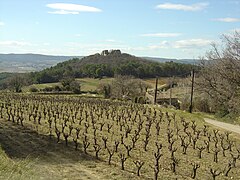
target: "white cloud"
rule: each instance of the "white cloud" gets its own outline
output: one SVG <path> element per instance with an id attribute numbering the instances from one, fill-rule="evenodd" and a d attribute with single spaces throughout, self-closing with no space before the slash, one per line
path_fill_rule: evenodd
<path id="1" fill-rule="evenodd" d="M 46 6 L 52 9 L 57 10 L 55 11 L 48 12 L 48 13 L 53 14 L 79 14 L 81 12 L 100 12 L 103 10 L 94 7 L 82 5 L 77 4 L 61 3 L 55 3 L 51 4 L 47 4 Z"/>
<path id="2" fill-rule="evenodd" d="M 202 48 L 207 46 L 211 44 L 212 42 L 212 40 L 204 39 L 189 39 L 187 40 L 183 40 L 177 41 L 174 43 L 174 47 L 177 48 L 187 49 Z"/>
<path id="3" fill-rule="evenodd" d="M 50 43 L 46 43 L 48 42 L 42 44 L 45 46 L 50 46 Z"/>
<path id="4" fill-rule="evenodd" d="M 158 37 L 163 38 L 172 37 L 176 37 L 182 35 L 179 33 L 155 33 L 151 34 L 143 34 L 140 36 L 145 37 Z"/>
<path id="5" fill-rule="evenodd" d="M 167 41 L 163 41 L 160 43 L 155 45 L 151 45 L 147 47 L 151 50 L 163 49 L 166 49 L 170 47 L 170 43 Z"/>
<path id="6" fill-rule="evenodd" d="M 32 43 L 21 41 L 0 41 L 0 46 L 6 46 L 13 47 L 26 46 L 30 46 L 31 44 Z"/>
<path id="7" fill-rule="evenodd" d="M 47 12 L 50 14 L 64 14 L 62 15 L 69 14 L 79 14 L 79 12 L 74 11 L 70 11 L 61 10 L 57 11 Z"/>
<path id="8" fill-rule="evenodd" d="M 235 18 L 225 17 L 227 18 L 222 18 L 212 19 L 215 21 L 226 22 L 230 22 L 228 23 L 233 22 L 240 22 L 240 18 Z"/>
<path id="9" fill-rule="evenodd" d="M 116 40 L 112 39 L 108 39 L 104 41 L 108 42 L 112 42 L 110 43 L 117 42 Z"/>
<path id="10" fill-rule="evenodd" d="M 89 44 L 74 42 L 69 42 L 65 44 L 67 46 L 65 47 L 76 48 L 91 49 L 101 49 L 99 50 L 108 49 L 120 49 L 124 47 L 126 47 L 126 45 L 120 44 L 114 44 L 114 45 L 111 43 L 103 43 Z"/>
<path id="11" fill-rule="evenodd" d="M 84 35 L 80 34 L 75 34 L 76 37 L 82 37 Z"/>
<path id="12" fill-rule="evenodd" d="M 161 9 L 174 10 L 192 11 L 198 11 L 202 10 L 208 6 L 208 3 L 200 3 L 189 5 L 180 4 L 166 3 L 162 3 L 164 4 L 160 4 L 156 6 L 157 9 Z"/>
<path id="13" fill-rule="evenodd" d="M 6 24 L 4 22 L 0 22 L 0 26 L 4 26 Z"/>

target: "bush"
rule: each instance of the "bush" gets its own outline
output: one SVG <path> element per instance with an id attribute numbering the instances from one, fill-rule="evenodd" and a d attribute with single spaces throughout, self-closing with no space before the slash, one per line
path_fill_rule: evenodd
<path id="1" fill-rule="evenodd" d="M 107 83 L 100 83 L 97 89 L 98 89 L 98 93 L 105 95 L 104 96 L 104 98 L 110 98 L 111 96 L 111 85 Z"/>
<path id="2" fill-rule="evenodd" d="M 185 97 L 184 97 L 179 101 L 181 101 L 180 105 L 180 109 L 183 110 L 188 111 L 190 106 L 190 96 L 189 95 L 185 95 Z"/>
<path id="3" fill-rule="evenodd" d="M 71 91 L 76 94 L 82 93 L 81 92 L 81 88 L 80 83 L 73 78 L 65 78 L 63 79 L 62 79 L 61 83 L 63 87 L 62 89 L 66 91 Z"/>
<path id="4" fill-rule="evenodd" d="M 32 87 L 28 90 L 31 92 L 38 92 L 39 91 L 36 87 Z"/>
<path id="5" fill-rule="evenodd" d="M 80 83 L 74 80 L 74 82 L 73 80 L 70 84 L 70 89 L 73 93 L 78 94 L 82 93 L 81 92 L 81 91 L 80 87 L 81 89 Z"/>
<path id="6" fill-rule="evenodd" d="M 42 90 L 45 92 L 51 92 L 55 89 L 52 87 L 46 87 Z"/>
<path id="7" fill-rule="evenodd" d="M 201 97 L 197 97 L 199 98 L 195 98 L 194 101 L 194 109 L 198 111 L 203 112 L 209 113 L 211 112 L 210 109 L 211 109 L 210 106 L 209 101 L 208 99 L 203 97 L 203 98 Z"/>
<path id="8" fill-rule="evenodd" d="M 226 109 L 228 108 L 226 108 L 224 106 L 220 107 L 218 110 L 217 108 L 216 115 L 216 116 L 221 118 L 227 116 L 229 113 L 230 112 Z"/>
<path id="9" fill-rule="evenodd" d="M 55 86 L 54 87 L 54 91 L 58 91 L 56 92 L 62 91 L 61 87 L 57 85 Z"/>

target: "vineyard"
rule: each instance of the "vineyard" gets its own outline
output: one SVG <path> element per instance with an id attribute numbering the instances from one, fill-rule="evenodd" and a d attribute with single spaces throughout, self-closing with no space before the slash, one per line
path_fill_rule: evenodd
<path id="1" fill-rule="evenodd" d="M 0 94 L 0 121 L 9 121 L 21 127 L 33 130 L 39 135 L 48 135 L 50 140 L 54 140 L 65 148 L 88 155 L 99 161 L 103 161 L 111 167 L 116 168 L 124 172 L 134 174 L 134 178 L 146 179 L 239 179 L 240 175 L 240 152 L 239 139 L 235 138 L 230 132 L 221 131 L 212 128 L 200 121 L 184 116 L 180 113 L 147 105 L 136 104 L 125 102 L 67 96 L 34 95 L 26 94 Z"/>

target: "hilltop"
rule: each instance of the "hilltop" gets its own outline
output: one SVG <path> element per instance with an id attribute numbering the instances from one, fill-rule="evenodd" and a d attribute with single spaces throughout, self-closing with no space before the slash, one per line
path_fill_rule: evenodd
<path id="1" fill-rule="evenodd" d="M 34 83 L 44 83 L 57 82 L 66 77 L 82 78 L 83 77 L 97 78 L 108 77 L 113 77 L 116 75 L 129 75 L 134 76 L 140 78 L 146 78 L 160 76 L 164 77 L 175 76 L 182 74 L 190 73 L 193 65 L 170 62 L 161 63 L 140 58 L 129 54 L 123 53 L 119 50 L 113 50 L 109 51 L 105 50 L 99 53 L 81 58 L 74 58 L 70 60 L 57 64 L 57 65 L 39 72 L 31 73 L 31 77 Z"/>
<path id="2" fill-rule="evenodd" d="M 94 64 L 95 65 L 103 64 L 111 66 L 118 66 L 122 64 L 130 61 L 133 62 L 137 62 L 149 64 L 150 63 L 154 61 L 151 61 L 141 58 L 125 53 L 123 53 L 119 50 L 113 50 L 107 51 L 109 50 L 105 50 L 100 53 L 98 53 L 81 58 L 74 58 L 68 61 L 62 62 L 64 63 L 59 63 L 57 66 L 65 65 L 73 67 L 75 69 L 81 68 L 82 66 Z"/>

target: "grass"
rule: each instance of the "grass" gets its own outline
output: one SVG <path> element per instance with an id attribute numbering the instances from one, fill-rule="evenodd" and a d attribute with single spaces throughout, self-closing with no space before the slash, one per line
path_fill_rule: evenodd
<path id="1" fill-rule="evenodd" d="M 127 174 L 120 171 L 116 168 L 110 167 L 104 162 L 97 160 L 89 155 L 84 154 L 80 151 L 75 151 L 73 148 L 65 147 L 62 142 L 56 144 L 55 138 L 49 139 L 49 136 L 45 136 L 39 132 L 39 134 L 25 127 L 21 127 L 18 125 L 11 122 L 0 119 L 0 124 L 6 130 L 0 129 L 0 141 L 6 151 L 6 154 L 2 148 L 0 148 L 0 179 L 19 180 L 31 179 L 36 180 L 40 179 L 49 180 L 75 179 L 104 179 L 104 180 L 116 178 L 117 179 L 131 179 L 132 175 Z M 114 175 L 108 173 L 111 171 Z M 9 158 L 10 155 L 13 158 Z"/>
<path id="2" fill-rule="evenodd" d="M 88 78 L 78 78 L 76 79 L 81 85 L 81 90 L 87 92 L 92 92 L 96 91 L 99 85 L 99 84 L 104 83 L 111 83 L 111 81 L 115 78 L 104 78 L 100 79 Z M 47 87 L 61 86 L 61 83 L 57 82 L 58 83 L 51 83 L 35 84 L 28 86 L 23 87 L 23 92 L 29 92 L 30 88 L 33 87 L 37 88 L 38 89 L 43 89 Z M 149 78 L 147 79 L 142 79 L 151 87 L 155 87 L 155 78 Z M 158 84 L 159 86 L 164 84 L 167 82 L 167 78 L 161 78 L 158 80 Z"/>
<path id="3" fill-rule="evenodd" d="M 147 78 L 142 80 L 144 80 L 144 81 L 153 87 L 155 87 L 156 82 L 156 78 Z M 158 78 L 158 86 L 160 86 L 164 84 L 168 83 L 168 79 L 170 78 Z"/>
<path id="4" fill-rule="evenodd" d="M 214 115 L 214 118 L 220 121 L 233 124 L 238 125 L 240 125 L 240 116 L 229 114 L 223 117 L 219 117 L 219 115 Z"/>
<path id="5" fill-rule="evenodd" d="M 97 89 L 99 85 L 99 84 L 104 83 L 109 83 L 114 79 L 112 78 L 95 79 L 93 78 L 79 78 L 75 79 L 81 84 L 81 90 L 85 92 L 95 92 Z M 29 92 L 30 88 L 34 87 L 40 90 L 46 88 L 46 87 L 50 87 L 61 86 L 61 83 L 59 82 L 57 83 L 51 83 L 39 84 L 35 84 L 28 86 L 23 87 L 23 92 Z"/>
<path id="6" fill-rule="evenodd" d="M 34 179 L 35 175 L 34 172 L 32 168 L 33 163 L 30 159 L 20 160 L 14 160 L 10 159 L 4 151 L 0 145 L 0 179 L 9 180 L 21 180 L 30 179 Z"/>
<path id="7" fill-rule="evenodd" d="M 97 90 L 98 86 L 102 83 L 111 83 L 111 81 L 115 78 L 105 78 L 101 79 L 87 78 L 79 78 L 75 80 L 79 81 L 82 86 L 82 91 L 93 92 Z"/>
<path id="8" fill-rule="evenodd" d="M 95 93 L 101 83 L 111 83 L 111 81 L 115 78 L 104 78 L 100 79 L 88 78 L 78 78 L 76 79 L 81 85 L 81 91 L 86 92 L 90 92 L 90 93 L 94 92 Z M 24 93 L 30 91 L 30 88 L 34 87 L 40 90 L 46 88 L 46 87 L 50 87 L 61 86 L 61 83 L 46 83 L 44 84 L 35 84 L 28 86 L 23 87 L 22 89 Z M 185 96 L 185 95 L 190 93 L 189 88 L 177 87 L 173 88 L 172 89 L 172 97 L 177 97 L 181 98 Z M 142 80 L 151 87 L 149 88 L 151 89 L 155 88 L 155 83 L 156 79 L 154 78 L 147 78 Z M 169 80 L 169 78 L 159 78 L 158 81 L 158 88 L 162 86 L 168 82 Z M 170 96 L 170 92 L 169 90 L 165 92 L 162 92 L 160 96 L 163 97 L 168 97 Z M 100 97 L 102 96 L 97 96 Z"/>

